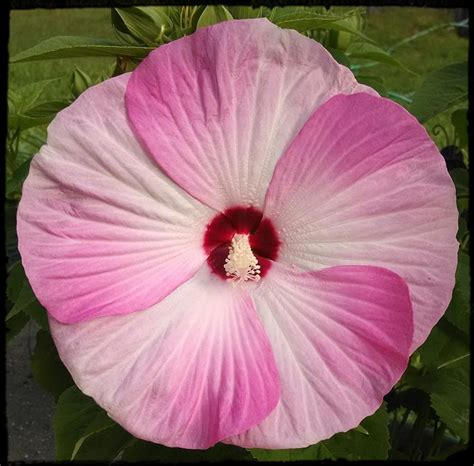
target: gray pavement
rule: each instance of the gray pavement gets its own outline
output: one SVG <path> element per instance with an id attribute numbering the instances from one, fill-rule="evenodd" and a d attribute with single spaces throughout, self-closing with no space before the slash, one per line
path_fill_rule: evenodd
<path id="1" fill-rule="evenodd" d="M 34 321 L 30 321 L 19 334 L 7 343 L 6 354 L 6 391 L 8 442 L 8 461 L 54 461 L 55 456 L 54 443 L 54 436 L 52 426 L 52 418 L 54 407 L 54 397 L 44 390 L 34 381 L 31 370 L 30 359 L 35 347 L 36 334 L 38 327 Z"/>

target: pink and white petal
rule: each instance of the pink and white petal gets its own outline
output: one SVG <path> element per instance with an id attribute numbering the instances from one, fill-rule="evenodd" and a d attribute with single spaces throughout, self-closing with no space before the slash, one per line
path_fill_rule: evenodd
<path id="1" fill-rule="evenodd" d="M 69 323 L 111 314 L 121 314 L 144 309 L 156 303 L 195 273 L 206 259 L 201 245 L 204 228 L 214 212 L 191 197 L 165 176 L 140 146 L 128 124 L 125 112 L 124 93 L 130 75 L 126 74 L 104 82 L 86 91 L 70 106 L 58 114 L 49 127 L 47 143 L 33 159 L 18 210 L 18 224 L 19 248 L 27 275 L 38 299 L 57 320 Z"/>
<path id="2" fill-rule="evenodd" d="M 228 21 L 198 30 L 193 34 L 160 47 L 151 53 L 133 72 L 126 93 L 126 105 L 131 124 L 140 140 L 160 166 L 173 180 L 202 202 L 220 211 L 235 205 L 251 205 L 260 209 L 277 160 L 314 110 L 334 94 L 367 91 L 377 94 L 373 90 L 358 84 L 349 69 L 338 64 L 320 44 L 294 31 L 280 29 L 265 19 Z"/>
<path id="3" fill-rule="evenodd" d="M 455 190 L 442 157 L 422 126 L 403 108 L 389 100 L 362 94 L 334 97 L 314 113 L 277 165 L 266 199 L 264 214 L 271 219 L 280 235 L 281 245 L 279 260 L 311 271 L 337 265 L 364 264 L 385 267 L 400 275 L 408 284 L 414 312 L 414 338 L 411 351 L 421 345 L 444 312 L 450 300 L 454 284 L 458 245 L 456 234 L 458 223 Z"/>
<path id="4" fill-rule="evenodd" d="M 365 417 L 371 415 L 381 404 L 384 396 L 400 378 L 406 368 L 413 331 L 411 305 L 406 284 L 398 275 L 383 268 L 362 266 L 335 267 L 315 272 L 303 272 L 276 262 L 254 296 L 255 303 L 274 352 L 281 382 L 281 398 L 275 410 L 258 425 L 239 435 L 226 439 L 224 443 L 230 443 L 249 448 L 283 449 L 305 447 L 357 426 Z"/>
<path id="5" fill-rule="evenodd" d="M 106 410 L 110 416 L 136 437 L 172 447 L 206 449 L 227 436 L 239 433 L 258 423 L 274 409 L 279 399 L 279 380 L 273 354 L 249 293 L 212 276 L 205 265 L 196 275 L 159 303 L 143 311 L 120 316 L 107 316 L 90 321 L 66 325 L 50 318 L 51 331 L 61 358 L 81 390 Z"/>

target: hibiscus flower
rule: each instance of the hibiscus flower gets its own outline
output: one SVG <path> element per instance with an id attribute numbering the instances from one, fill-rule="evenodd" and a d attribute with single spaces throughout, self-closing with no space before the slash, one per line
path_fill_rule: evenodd
<path id="1" fill-rule="evenodd" d="M 33 159 L 18 211 L 19 250 L 32 288 L 49 313 L 51 331 L 61 358 L 80 389 L 106 410 L 112 418 L 137 437 L 172 447 L 205 449 L 219 441 L 242 446 L 274 449 L 305 447 L 352 428 L 374 412 L 406 368 L 409 356 L 425 339 L 450 302 L 457 257 L 455 191 L 442 157 L 422 126 L 404 109 L 360 84 L 315 41 L 261 19 L 223 22 L 158 48 L 133 71 L 90 88 L 50 123 L 47 142 Z"/>

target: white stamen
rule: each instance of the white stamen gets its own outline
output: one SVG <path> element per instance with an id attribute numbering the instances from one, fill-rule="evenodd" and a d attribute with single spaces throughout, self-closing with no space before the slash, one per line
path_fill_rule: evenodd
<path id="1" fill-rule="evenodd" d="M 225 261 L 224 268 L 229 281 L 233 281 L 236 284 L 247 280 L 260 281 L 260 266 L 257 259 L 253 253 L 248 240 L 248 235 L 242 234 L 236 234 L 233 238 L 229 250 L 229 254 Z"/>

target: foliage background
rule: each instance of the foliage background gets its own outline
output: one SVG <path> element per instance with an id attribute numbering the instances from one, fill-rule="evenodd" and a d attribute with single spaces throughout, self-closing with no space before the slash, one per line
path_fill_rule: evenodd
<path id="1" fill-rule="evenodd" d="M 9 343 L 26 326 L 38 333 L 31 360 L 34 379 L 53 395 L 57 404 L 54 415 L 56 459 L 112 459 L 179 461 L 237 459 L 286 460 L 334 458 L 361 459 L 440 459 L 465 448 L 468 440 L 469 394 L 469 352 L 468 339 L 469 305 L 469 233 L 466 222 L 468 207 L 468 160 L 466 118 L 467 98 L 467 78 L 462 63 L 467 60 L 468 40 L 459 37 L 453 27 L 448 27 L 454 20 L 452 10 L 390 7 L 371 11 L 343 9 L 337 10 L 285 8 L 277 12 L 283 20 L 288 13 L 302 20 L 331 15 L 351 16 L 336 24 L 346 23 L 346 29 L 316 28 L 306 33 L 330 48 L 337 60 L 351 65 L 358 78 L 409 109 L 422 120 L 438 146 L 450 161 L 450 172 L 456 184 L 461 218 L 458 238 L 462 244 L 455 291 L 450 308 L 421 349 L 414 354 L 409 368 L 400 382 L 386 398 L 384 406 L 373 416 L 364 420 L 359 428 L 303 450 L 269 452 L 261 450 L 248 451 L 222 445 L 202 453 L 179 451 L 136 440 L 111 421 L 95 403 L 77 390 L 58 358 L 50 337 L 44 311 L 34 297 L 18 259 L 14 220 L 16 207 L 31 158 L 43 142 L 48 121 L 88 86 L 134 65 L 113 57 L 96 57 L 92 56 L 32 61 L 12 64 L 9 68 L 9 137 L 7 141 L 7 179 L 6 224 L 9 273 L 6 323 Z M 11 12 L 9 49 L 11 58 L 53 36 L 82 36 L 107 39 L 123 45 L 150 46 L 141 38 L 126 36 L 113 30 L 110 9 L 37 10 Z M 216 21 L 227 14 L 212 7 L 207 13 L 206 20 Z M 458 64 L 442 72 L 437 71 L 451 64 Z M 430 107 L 432 102 L 442 102 L 435 109 Z M 203 6 L 195 16 L 204 17 Z M 378 47 L 377 54 L 367 44 Z M 25 459 L 10 456 L 10 460 Z M 141 18 L 136 24 L 144 24 Z"/>

